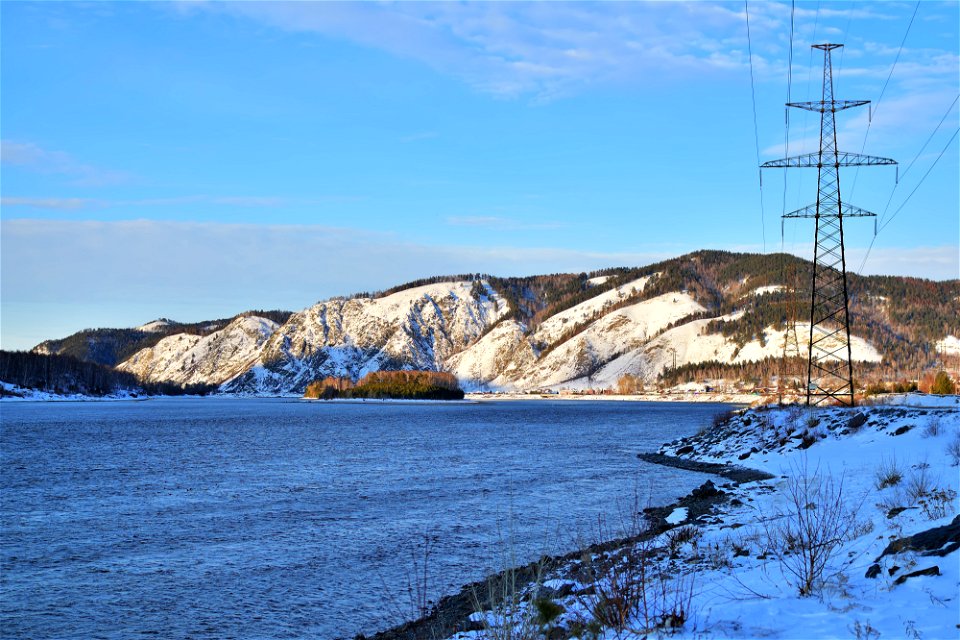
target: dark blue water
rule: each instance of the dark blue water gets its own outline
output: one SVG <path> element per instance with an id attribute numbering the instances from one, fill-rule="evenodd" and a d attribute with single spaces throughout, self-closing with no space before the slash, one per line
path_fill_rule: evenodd
<path id="1" fill-rule="evenodd" d="M 612 534 L 629 515 L 637 492 L 642 502 L 667 503 L 701 483 L 705 476 L 653 466 L 637 460 L 636 453 L 694 431 L 727 406 L 614 402 L 544 401 L 433 405 L 337 404 L 275 399 L 176 399 L 108 403 L 3 403 L 0 437 L 0 635 L 7 638 L 338 638 L 388 627 L 413 610 L 404 588 L 429 538 L 429 591 L 435 597 L 504 567 L 505 549 L 523 561 L 595 540 L 599 516 Z"/>

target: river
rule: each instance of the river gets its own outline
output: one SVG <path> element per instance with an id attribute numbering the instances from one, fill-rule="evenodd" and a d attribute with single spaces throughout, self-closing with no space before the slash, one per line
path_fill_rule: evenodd
<path id="1" fill-rule="evenodd" d="M 415 609 L 406 588 L 416 568 L 427 558 L 427 592 L 434 599 L 513 561 L 522 562 L 618 534 L 639 501 L 642 505 L 668 503 L 703 482 L 707 476 L 650 465 L 635 456 L 697 429 L 730 406 L 705 404 L 533 400 L 529 401 L 429 404 L 308 402 L 290 399 L 186 398 L 123 402 L 4 402 L 0 408 L 0 627 L 5 638 L 348 638 L 394 625 Z"/>

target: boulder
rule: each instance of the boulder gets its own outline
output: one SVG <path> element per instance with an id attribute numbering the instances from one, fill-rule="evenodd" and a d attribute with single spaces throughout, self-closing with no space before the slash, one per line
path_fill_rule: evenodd
<path id="1" fill-rule="evenodd" d="M 895 580 L 895 584 L 898 585 L 903 584 L 908 578 L 923 576 L 940 576 L 941 574 L 938 566 L 935 565 L 928 568 L 905 574 Z"/>
<path id="2" fill-rule="evenodd" d="M 960 548 L 960 514 L 950 524 L 926 530 L 905 538 L 896 539 L 890 542 L 883 552 L 877 559 L 878 561 L 885 556 L 900 553 L 906 551 L 919 551 L 924 556 L 935 556 L 944 557 Z"/>

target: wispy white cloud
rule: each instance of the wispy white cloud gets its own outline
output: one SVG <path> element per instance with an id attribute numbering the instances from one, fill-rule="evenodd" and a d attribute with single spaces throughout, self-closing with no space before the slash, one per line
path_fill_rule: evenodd
<path id="1" fill-rule="evenodd" d="M 129 199 L 108 199 L 69 197 L 0 197 L 0 203 L 5 207 L 19 207 L 36 209 L 87 210 L 122 207 L 126 208 L 147 207 L 169 207 L 196 204 L 204 204 L 231 207 L 256 208 L 276 208 L 294 206 L 305 206 L 337 202 L 346 202 L 360 199 L 352 196 L 329 196 L 305 198 L 297 198 L 281 196 L 234 196 L 189 195 L 168 197 Z"/>
<path id="2" fill-rule="evenodd" d="M 479 91 L 506 98 L 529 97 L 536 101 L 551 100 L 603 83 L 639 83 L 658 78 L 673 78 L 688 81 L 722 72 L 745 72 L 750 64 L 744 5 L 730 2 L 517 3 L 373 3 L 243 2 L 191 6 L 190 11 L 223 11 L 288 31 L 314 33 L 386 51 L 399 57 L 415 60 L 446 74 L 457 76 Z M 785 74 L 791 17 L 790 2 L 757 2 L 749 4 L 754 72 L 758 80 L 782 81 Z M 845 35 L 850 21 L 902 21 L 904 9 L 891 5 L 807 7 L 801 3 L 793 8 L 797 43 L 831 35 Z M 912 78 L 943 77 L 944 65 L 950 70 L 950 52 L 916 48 L 905 50 L 900 63 L 912 67 Z M 851 70 L 850 75 L 887 73 L 888 65 Z M 797 63 L 805 59 L 798 51 Z"/>
<path id="3" fill-rule="evenodd" d="M 860 152 L 866 139 L 869 143 L 864 153 L 876 155 L 888 155 L 896 152 L 912 154 L 916 152 L 956 98 L 958 89 L 947 86 L 935 90 L 888 96 L 872 109 L 865 106 L 857 110 L 846 111 L 837 116 L 837 146 L 841 151 Z M 793 111 L 791 123 L 790 155 L 810 153 L 818 150 L 820 142 L 819 117 L 816 113 L 805 119 L 796 117 L 799 112 Z M 784 144 L 780 142 L 761 149 L 763 158 L 781 157 L 784 152 Z M 960 113 L 955 107 L 941 129 L 948 135 L 960 122 Z M 908 156 L 896 158 L 902 163 L 908 162 Z"/>
<path id="4" fill-rule="evenodd" d="M 587 85 L 655 76 L 672 76 L 679 72 L 697 75 L 720 69 L 746 69 L 747 61 L 742 7 L 721 3 L 614 3 L 585 5 L 577 3 L 329 3 L 273 2 L 206 5 L 209 10 L 230 12 L 289 31 L 313 32 L 384 50 L 400 57 L 417 60 L 442 72 L 458 76 L 476 89 L 501 97 L 532 96 L 537 99 L 549 99 Z M 730 30 L 736 32 L 730 43 Z"/>
<path id="5" fill-rule="evenodd" d="M 78 210 L 88 207 L 96 201 L 90 199 L 80 198 L 56 198 L 50 197 L 44 198 L 22 197 L 2 197 L 0 200 L 0 206 L 7 207 L 24 207 L 38 209 Z"/>
<path id="6" fill-rule="evenodd" d="M 864 275 L 887 275 L 892 274 L 942 280 L 960 278 L 960 247 L 955 246 L 916 247 L 906 248 L 887 247 L 875 248 L 868 253 L 866 248 L 852 248 L 848 253 L 848 262 L 860 271 Z"/>
<path id="7" fill-rule="evenodd" d="M 860 275 L 891 275 L 938 280 L 951 280 L 960 278 L 960 245 L 950 245 L 906 247 L 855 245 L 848 244 L 845 248 L 845 255 L 848 272 Z M 812 242 L 797 242 L 784 250 L 806 260 L 812 260 L 814 247 Z M 758 245 L 741 245 L 727 250 L 759 253 L 763 249 Z"/>
<path id="8" fill-rule="evenodd" d="M 405 143 L 417 142 L 423 140 L 434 139 L 439 137 L 439 133 L 434 131 L 422 131 L 403 136 L 400 138 L 400 142 Z"/>
<path id="9" fill-rule="evenodd" d="M 39 173 L 63 175 L 67 177 L 70 184 L 78 186 L 109 186 L 129 182 L 132 176 L 126 172 L 99 168 L 79 161 L 66 152 L 46 149 L 34 143 L 9 140 L 3 140 L 0 144 L 0 158 L 3 164 L 22 167 Z"/>
<path id="10" fill-rule="evenodd" d="M 517 230 L 537 230 L 558 229 L 568 226 L 564 223 L 556 221 L 525 221 L 497 216 L 451 216 L 446 219 L 446 223 L 453 226 L 475 227 L 502 231 Z"/>

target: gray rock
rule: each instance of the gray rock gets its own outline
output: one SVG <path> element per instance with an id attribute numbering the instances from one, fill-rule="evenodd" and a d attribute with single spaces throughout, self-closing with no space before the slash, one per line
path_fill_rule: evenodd
<path id="1" fill-rule="evenodd" d="M 913 577 L 928 576 L 940 576 L 941 574 L 938 566 L 935 565 L 928 568 L 905 574 L 895 580 L 895 584 L 898 585 L 903 584 L 908 579 Z"/>
<path id="2" fill-rule="evenodd" d="M 891 541 L 877 560 L 878 561 L 885 556 L 910 551 L 920 551 L 921 555 L 943 557 L 960 548 L 960 514 L 950 524 L 926 530 L 905 538 L 898 539 Z"/>

